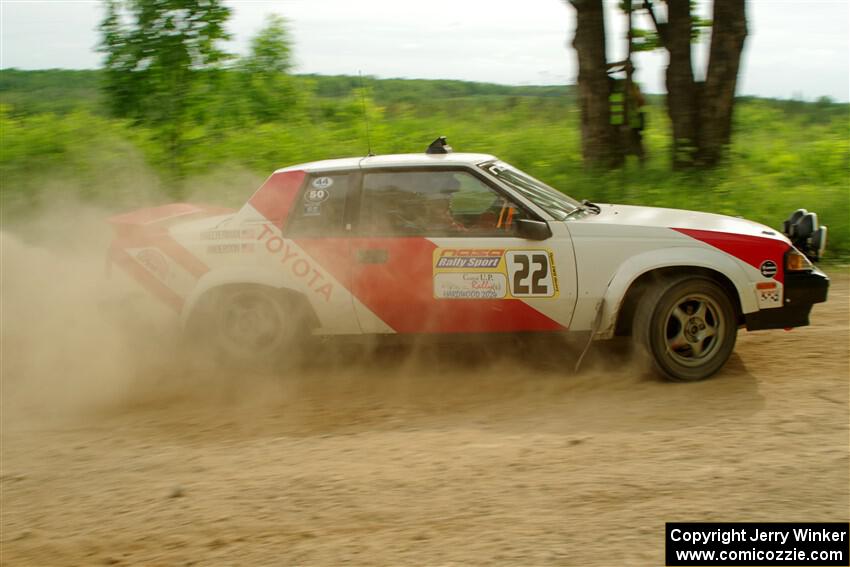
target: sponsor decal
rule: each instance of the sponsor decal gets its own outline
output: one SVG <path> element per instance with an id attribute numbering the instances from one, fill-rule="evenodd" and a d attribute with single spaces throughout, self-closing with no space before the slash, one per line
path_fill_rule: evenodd
<path id="1" fill-rule="evenodd" d="M 553 253 L 547 249 L 475 249 L 439 248 L 434 251 L 433 272 L 434 297 L 440 299 L 494 299 L 517 298 L 545 298 L 556 297 L 559 292 Z"/>
<path id="2" fill-rule="evenodd" d="M 254 243 L 235 243 L 233 244 L 226 244 L 212 245 L 208 246 L 206 250 L 208 254 L 225 254 L 246 253 L 250 253 L 254 251 Z"/>
<path id="3" fill-rule="evenodd" d="M 116 249 L 110 252 L 112 260 L 154 296 L 179 313 L 183 306 L 183 298 L 160 279 L 160 275 L 156 273 L 156 268 L 151 268 L 160 262 L 154 259 L 157 254 L 160 260 L 168 261 L 157 251 L 152 249 L 143 250 L 133 253 L 125 249 Z"/>
<path id="4" fill-rule="evenodd" d="M 162 253 L 156 249 L 152 248 L 147 248 L 138 252 L 135 257 L 137 261 L 160 280 L 165 281 L 168 277 L 170 273 L 170 269 L 168 261 Z"/>
<path id="5" fill-rule="evenodd" d="M 781 307 L 781 291 L 776 281 L 770 281 L 768 282 L 759 282 L 755 284 L 759 306 L 760 308 Z"/>
<path id="6" fill-rule="evenodd" d="M 507 293 L 507 279 L 503 273 L 463 273 L 447 272 L 434 275 L 434 297 L 440 299 L 504 299 Z"/>
<path id="7" fill-rule="evenodd" d="M 333 291 L 333 284 L 326 279 L 312 259 L 301 253 L 294 248 L 292 241 L 284 239 L 276 235 L 277 229 L 273 225 L 264 224 L 263 229 L 256 239 L 263 243 L 267 252 L 277 256 L 281 264 L 295 277 L 303 281 L 309 289 L 329 302 Z"/>
<path id="8" fill-rule="evenodd" d="M 759 292 L 759 299 L 760 307 L 762 303 L 763 304 L 776 304 L 780 302 L 779 295 L 779 291 L 775 289 L 776 290 L 763 290 Z"/>
<path id="9" fill-rule="evenodd" d="M 459 268 L 463 269 L 472 268 L 479 269 L 498 268 L 501 262 L 504 253 L 504 249 L 438 249 L 439 256 L 438 256 L 435 264 L 435 268 Z"/>
<path id="10" fill-rule="evenodd" d="M 215 240 L 238 239 L 253 239 L 255 236 L 255 231 L 252 229 L 240 229 L 238 230 L 212 230 L 203 232 L 199 235 L 201 240 Z"/>
<path id="11" fill-rule="evenodd" d="M 304 196 L 305 206 L 304 204 L 303 216 L 317 216 L 321 215 L 322 203 L 326 201 L 330 194 L 326 188 L 333 184 L 331 178 L 323 177 L 312 181 L 313 188 L 309 188 L 305 191 Z"/>
<path id="12" fill-rule="evenodd" d="M 303 212 L 303 216 L 317 216 L 321 215 L 321 206 L 318 204 L 305 204 Z"/>
<path id="13" fill-rule="evenodd" d="M 308 203 L 318 205 L 322 203 L 327 200 L 330 194 L 326 189 L 319 189 L 313 188 L 307 190 L 304 195 L 304 200 Z"/>
<path id="14" fill-rule="evenodd" d="M 765 260 L 760 264 L 759 269 L 762 275 L 767 278 L 771 278 L 776 275 L 778 270 L 777 265 L 774 261 L 770 260 Z"/>
<path id="15" fill-rule="evenodd" d="M 322 189 L 326 189 L 330 188 L 333 184 L 333 179 L 329 177 L 320 177 L 313 180 L 311 184 L 313 188 Z"/>

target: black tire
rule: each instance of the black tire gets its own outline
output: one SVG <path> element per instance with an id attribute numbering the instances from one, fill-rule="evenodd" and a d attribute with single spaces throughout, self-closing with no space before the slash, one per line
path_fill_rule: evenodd
<path id="1" fill-rule="evenodd" d="M 309 330 L 304 306 L 290 295 L 275 289 L 259 285 L 237 285 L 216 290 L 202 301 L 192 319 L 191 331 L 202 344 L 203 349 L 211 353 L 213 359 L 229 367 L 261 370 L 288 367 L 302 360 L 303 346 L 308 342 Z"/>
<path id="2" fill-rule="evenodd" d="M 686 382 L 702 380 L 711 376 L 722 368 L 733 351 L 737 335 L 737 323 L 734 306 L 726 291 L 711 279 L 697 276 L 683 276 L 660 281 L 649 288 L 639 302 L 633 321 L 633 337 L 640 349 L 647 353 L 656 369 L 668 380 Z"/>

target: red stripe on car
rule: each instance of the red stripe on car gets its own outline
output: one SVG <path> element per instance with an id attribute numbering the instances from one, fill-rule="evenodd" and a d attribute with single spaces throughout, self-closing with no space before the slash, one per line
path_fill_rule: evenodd
<path id="1" fill-rule="evenodd" d="M 166 254 L 195 277 L 199 278 L 208 272 L 210 269 L 204 262 L 180 244 L 172 237 L 167 234 L 155 236 L 152 240 L 153 245 L 158 247 Z"/>
<path id="2" fill-rule="evenodd" d="M 776 265 L 776 272 L 773 278 L 782 284 L 784 277 L 784 254 L 789 249 L 789 245 L 781 240 L 745 235 L 712 231 L 678 228 L 673 229 L 690 237 L 710 245 L 741 260 L 759 270 L 765 261 L 773 261 Z"/>
<path id="3" fill-rule="evenodd" d="M 280 228 L 291 210 L 305 175 L 304 171 L 299 170 L 276 173 L 269 177 L 265 182 L 254 194 L 249 200 L 250 204 L 265 218 Z"/>
<path id="4" fill-rule="evenodd" d="M 520 299 L 435 299 L 433 289 L 433 255 L 436 245 L 426 238 L 402 238 L 302 239 L 295 242 L 343 284 L 350 282 L 348 286 L 351 293 L 397 333 L 445 333 L 543 331 L 565 330 L 564 326 L 543 314 Z M 364 251 L 378 251 L 386 260 L 377 264 L 362 260 Z"/>

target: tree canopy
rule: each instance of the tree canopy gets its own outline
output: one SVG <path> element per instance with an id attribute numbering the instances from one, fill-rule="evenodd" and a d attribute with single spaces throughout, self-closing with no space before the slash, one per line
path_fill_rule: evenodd
<path id="1" fill-rule="evenodd" d="M 156 125 L 158 137 L 171 157 L 171 175 L 175 183 L 183 177 L 182 165 L 190 114 L 200 109 L 199 103 L 206 95 L 204 71 L 214 69 L 229 57 L 218 44 L 229 37 L 224 26 L 231 11 L 219 0 L 106 0 L 106 15 L 100 27 L 102 34 L 101 51 L 105 53 L 105 89 L 110 107 L 116 116 L 130 118 L 138 123 Z"/>

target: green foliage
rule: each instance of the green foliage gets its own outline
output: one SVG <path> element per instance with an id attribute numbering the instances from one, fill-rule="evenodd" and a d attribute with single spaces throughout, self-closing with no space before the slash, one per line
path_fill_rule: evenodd
<path id="1" fill-rule="evenodd" d="M 93 113 L 101 112 L 104 99 L 100 90 L 101 72 L 85 70 L 57 70 L 21 71 L 11 68 L 0 71 L 0 103 L 10 106 L 18 114 L 53 113 L 66 113 L 83 109 Z"/>
<path id="2" fill-rule="evenodd" d="M 492 153 L 579 199 L 693 209 L 742 216 L 775 227 L 796 208 L 813 209 L 830 229 L 829 255 L 850 258 L 850 105 L 823 100 L 815 103 L 739 98 L 736 108 L 733 140 L 726 165 L 714 171 L 689 174 L 670 172 L 669 122 L 660 97 L 647 97 L 648 124 L 644 137 L 649 156 L 643 169 L 633 160 L 619 172 L 587 172 L 581 164 L 580 115 L 569 90 L 563 87 L 513 87 L 449 81 L 364 80 L 373 151 L 380 154 L 422 151 L 437 135 L 446 135 L 456 150 Z M 16 100 L 15 107 L 3 106 L 0 115 L 0 175 L 5 215 L 16 215 L 39 204 L 49 185 L 81 198 L 107 204 L 130 203 L 144 187 L 164 185 L 171 194 L 158 199 L 181 198 L 167 182 L 172 155 L 158 140 L 157 127 L 105 116 L 89 96 L 80 96 L 75 105 L 53 101 L 59 109 L 39 113 L 41 93 L 54 89 L 48 72 L 38 72 L 29 83 L 26 72 L 0 73 L 3 101 Z M 186 193 L 196 192 L 202 178 L 232 179 L 224 205 L 239 205 L 256 187 L 243 181 L 246 170 L 261 178 L 276 168 L 307 161 L 366 154 L 365 124 L 357 77 L 289 77 L 299 100 L 283 114 L 263 116 L 254 112 L 240 69 L 210 72 L 207 102 L 188 115 L 181 164 L 187 179 L 183 186 Z"/>
<path id="3" fill-rule="evenodd" d="M 653 30 L 648 30 L 640 28 L 632 28 L 632 36 L 633 40 L 632 49 L 635 52 L 639 52 L 652 51 L 661 47 L 662 45 L 658 33 Z"/>
<path id="4" fill-rule="evenodd" d="M 62 113 L 84 107 L 94 113 L 105 113 L 102 97 L 98 91 L 105 78 L 105 71 L 96 70 L 78 71 L 55 70 L 43 71 L 21 71 L 5 68 L 0 75 L 0 96 L 3 102 L 13 105 L 16 114 L 50 111 Z M 403 79 L 377 79 L 365 75 L 361 80 L 376 104 L 387 107 L 402 105 L 430 109 L 442 106 L 446 100 L 474 97 L 476 101 L 502 99 L 507 96 L 517 100 L 525 98 L 547 98 L 558 99 L 567 104 L 575 100 L 574 86 L 512 86 L 451 80 Z M 360 77 L 347 75 L 329 76 L 307 74 L 290 76 L 295 82 L 295 88 L 299 96 L 308 98 L 314 95 L 324 99 L 337 99 L 351 96 L 360 85 Z M 237 64 L 234 70 L 222 73 L 208 72 L 209 88 L 217 98 L 232 107 L 245 103 L 246 94 L 236 78 Z M 208 95 L 205 104 L 212 104 Z"/>
<path id="5" fill-rule="evenodd" d="M 297 113 L 300 105 L 299 90 L 295 80 L 286 74 L 292 66 L 290 43 L 284 19 L 278 16 L 268 16 L 266 25 L 252 40 L 250 54 L 240 61 L 238 67 L 238 85 L 253 117 L 261 121 L 270 121 L 288 118 Z M 228 101 L 240 97 L 238 92 L 236 97 L 228 97 Z"/>
<path id="6" fill-rule="evenodd" d="M 246 71 L 259 75 L 272 74 L 286 74 L 292 68 L 290 42 L 284 19 L 276 15 L 267 16 L 266 26 L 251 40 L 251 53 L 242 63 Z"/>
<path id="7" fill-rule="evenodd" d="M 228 37 L 224 25 L 231 11 L 218 0 L 107 0 L 105 17 L 101 25 L 102 41 L 100 48 L 105 54 L 105 91 L 112 111 L 117 117 L 130 118 L 140 124 L 156 126 L 155 135 L 171 156 L 169 172 L 173 182 L 179 182 L 183 176 L 183 155 L 191 138 L 193 115 L 211 91 L 206 80 L 212 74 L 203 72 L 215 68 L 229 56 L 216 45 Z"/>
<path id="8" fill-rule="evenodd" d="M 217 47 L 217 43 L 228 38 L 224 24 L 231 11 L 218 0 L 106 0 L 107 14 L 101 25 L 102 41 L 100 48 L 105 54 L 105 87 L 111 107 L 117 116 L 132 118 L 143 123 L 163 124 L 181 119 L 196 95 L 195 87 L 203 76 L 199 71 L 212 68 L 227 58 L 227 54 Z"/>
<path id="9" fill-rule="evenodd" d="M 46 200 L 61 197 L 99 203 L 130 204 L 140 202 L 138 191 L 158 191 L 158 176 L 151 172 L 145 157 L 155 155 L 155 147 L 149 131 L 132 127 L 129 122 L 95 115 L 84 109 L 61 115 L 50 114 L 14 115 L 8 106 L 0 105 L 0 192 L 4 223 L 8 218 L 37 213 Z"/>
<path id="10" fill-rule="evenodd" d="M 632 51 L 637 52 L 651 51 L 663 47 L 659 31 L 653 27 L 654 29 L 632 28 L 632 34 L 633 40 Z M 690 0 L 691 24 L 691 41 L 696 44 L 707 35 L 713 24 L 712 20 L 700 18 L 697 14 L 697 4 L 696 0 Z M 634 14 L 653 13 L 657 19 L 658 13 L 652 0 L 637 0 L 633 2 L 626 0 L 619 3 L 619 9 L 626 13 L 630 4 Z M 658 25 L 662 30 L 667 23 L 659 20 Z M 665 0 L 660 0 L 661 4 Z"/>
<path id="11" fill-rule="evenodd" d="M 573 87 L 553 86 L 514 86 L 453 80 L 397 79 L 376 79 L 365 75 L 362 79 L 363 86 L 367 88 L 377 103 L 381 105 L 392 105 L 405 103 L 418 105 L 427 104 L 431 101 L 440 105 L 447 99 L 455 99 L 463 97 L 501 97 L 505 96 L 520 97 L 573 97 Z M 340 75 L 335 76 L 304 75 L 315 81 L 317 96 L 327 98 L 337 98 L 351 95 L 354 90 L 360 87 L 361 78 L 357 76 Z"/>

